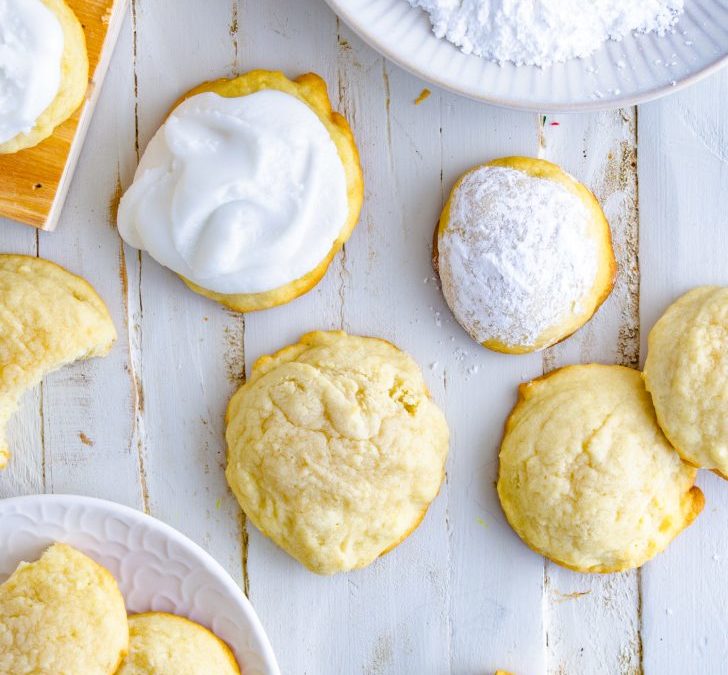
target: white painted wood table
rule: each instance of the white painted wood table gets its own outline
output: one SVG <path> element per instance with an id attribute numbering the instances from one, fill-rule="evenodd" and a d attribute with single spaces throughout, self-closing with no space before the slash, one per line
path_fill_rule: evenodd
<path id="1" fill-rule="evenodd" d="M 608 113 L 552 117 L 496 109 L 436 90 L 420 106 L 413 103 L 425 86 L 361 43 L 320 0 L 133 0 L 57 233 L 41 233 L 5 220 L 0 229 L 0 250 L 47 257 L 90 279 L 108 303 L 121 336 L 111 356 L 58 371 L 26 397 L 9 430 L 14 459 L 0 478 L 1 496 L 46 492 L 87 494 L 115 500 L 149 512 L 192 537 L 225 566 L 252 600 L 269 634 L 284 673 L 317 675 L 362 673 L 484 675 L 501 666 L 520 675 L 630 673 L 719 675 L 728 671 L 728 485 L 706 472 L 699 477 L 708 503 L 702 516 L 664 553 L 635 573 L 589 577 L 563 570 L 529 551 L 504 523 L 494 488 L 500 434 L 520 382 L 567 363 L 593 361 L 640 366 L 648 330 L 669 302 L 694 284 L 728 284 L 728 72 L 658 103 Z M 290 305 L 257 314 L 238 316 L 188 291 L 174 275 L 120 242 L 113 212 L 120 191 L 130 183 L 138 157 L 174 100 L 194 84 L 254 68 L 281 68 L 292 76 L 312 69 L 327 80 L 334 105 L 350 119 L 361 150 L 367 184 L 365 205 L 359 227 L 318 288 Z M 324 579 L 310 574 L 246 523 L 224 481 L 223 413 L 228 399 L 255 358 L 320 327 L 385 337 L 412 353 L 422 365 L 435 398 L 444 407 L 453 434 L 446 482 L 421 527 L 406 542 L 365 570 Z M 556 161 L 589 185 L 602 201 L 613 229 L 620 265 L 618 287 L 593 321 L 568 341 L 539 355 L 502 356 L 478 348 L 453 321 L 432 278 L 429 244 L 443 198 L 458 175 L 473 164 L 508 154 L 538 155 Z"/>

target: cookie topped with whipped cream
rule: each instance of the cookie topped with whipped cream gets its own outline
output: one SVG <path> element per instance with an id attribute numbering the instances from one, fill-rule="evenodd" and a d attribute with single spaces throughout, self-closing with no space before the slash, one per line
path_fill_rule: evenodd
<path id="1" fill-rule="evenodd" d="M 312 73 L 291 81 L 278 72 L 254 71 L 235 79 L 210 82 L 190 92 L 174 110 L 150 142 L 142 158 L 133 183 L 119 202 L 118 223 L 120 234 L 129 245 L 147 251 L 155 260 L 177 273 L 194 290 L 240 312 L 262 309 L 287 302 L 311 289 L 324 274 L 332 258 L 348 238 L 362 209 L 363 183 L 358 154 L 350 129 L 344 118 L 332 111 L 323 80 Z"/>
<path id="2" fill-rule="evenodd" d="M 510 353 L 524 353 L 543 349 L 567 337 L 587 321 L 611 292 L 616 268 L 609 225 L 594 194 L 553 163 L 525 157 L 508 157 L 471 169 L 457 181 L 442 212 L 436 232 L 433 261 L 442 283 L 443 294 L 455 317 L 473 339 L 490 349 Z"/>
<path id="3" fill-rule="evenodd" d="M 0 154 L 9 154 L 36 145 L 50 135 L 56 127 L 70 117 L 83 100 L 87 87 L 89 67 L 84 33 L 80 23 L 73 12 L 63 0 L 1 0 L 0 5 Z"/>

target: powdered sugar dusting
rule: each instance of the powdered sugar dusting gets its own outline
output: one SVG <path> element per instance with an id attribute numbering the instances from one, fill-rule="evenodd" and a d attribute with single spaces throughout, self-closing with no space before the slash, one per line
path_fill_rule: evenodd
<path id="1" fill-rule="evenodd" d="M 408 0 L 412 6 L 420 7 L 429 13 L 435 35 L 445 38 L 461 48 L 463 52 L 485 57 L 500 62 L 512 62 L 518 65 L 532 65 L 543 66 L 577 57 L 586 57 L 595 51 L 608 39 L 619 40 L 630 32 L 654 32 L 662 34 L 673 26 L 684 7 L 684 0 Z"/>
<path id="2" fill-rule="evenodd" d="M 452 198 L 448 225 L 439 242 L 439 268 L 444 295 L 456 318 L 477 342 L 496 340 L 507 345 L 530 347 L 548 330 L 561 324 L 571 316 L 582 311 L 581 301 L 589 294 L 595 282 L 598 264 L 597 244 L 588 231 L 590 214 L 580 199 L 559 183 L 534 177 L 510 168 L 485 166 L 474 170 L 465 177 Z"/>

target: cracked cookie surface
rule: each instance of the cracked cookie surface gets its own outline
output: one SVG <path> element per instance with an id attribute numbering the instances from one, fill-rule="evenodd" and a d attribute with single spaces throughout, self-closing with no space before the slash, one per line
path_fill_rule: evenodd
<path id="1" fill-rule="evenodd" d="M 57 543 L 48 548 L 37 562 L 22 563 L 4 584 L 0 585 L 0 673 L 47 675 L 112 675 L 128 649 L 128 628 L 124 601 L 114 578 L 106 569 L 73 547 Z"/>
<path id="2" fill-rule="evenodd" d="M 94 289 L 83 279 L 44 259 L 20 255 L 0 254 L 0 470 L 7 464 L 9 453 L 5 439 L 5 426 L 17 406 L 17 401 L 25 390 L 39 383 L 46 374 L 74 361 L 107 354 L 116 338 L 116 332 L 107 308 Z"/>
<path id="3" fill-rule="evenodd" d="M 508 419 L 500 453 L 498 493 L 507 519 L 518 535 L 535 551 L 564 566 L 582 572 L 614 572 L 638 567 L 664 549 L 701 511 L 704 501 L 701 491 L 694 485 L 696 470 L 683 463 L 658 426 L 650 398 L 637 371 L 625 367 L 591 364 L 563 368 L 519 387 L 519 401 Z"/>
<path id="4" fill-rule="evenodd" d="M 693 289 L 672 304 L 654 326 L 648 337 L 648 353 L 644 369 L 644 377 L 647 389 L 651 393 L 660 426 L 684 459 L 695 466 L 713 469 L 724 478 L 728 477 L 728 335 L 728 287 L 707 286 Z"/>
<path id="5" fill-rule="evenodd" d="M 384 340 L 346 335 L 342 332 L 315 332 L 303 336 L 299 342 L 256 361 L 248 382 L 233 396 L 227 411 L 228 482 L 250 520 L 265 534 L 312 571 L 325 574 L 366 566 L 379 556 L 395 547 L 418 525 L 441 486 L 448 447 L 448 428 L 443 415 L 429 395 L 419 368 L 411 357 Z"/>

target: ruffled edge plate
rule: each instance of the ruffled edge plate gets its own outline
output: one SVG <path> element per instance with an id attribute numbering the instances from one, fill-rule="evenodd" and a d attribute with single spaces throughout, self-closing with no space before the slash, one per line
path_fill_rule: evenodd
<path id="1" fill-rule="evenodd" d="M 65 542 L 77 548 L 107 568 L 116 578 L 130 613 L 145 611 L 166 611 L 184 616 L 208 627 L 231 647 L 245 675 L 281 675 L 270 643 L 252 606 L 228 573 L 203 549 L 173 528 L 150 516 L 126 506 L 95 498 L 71 495 L 36 495 L 0 500 L 0 582 L 4 581 L 21 561 L 36 561 L 45 548 L 56 541 Z"/>

